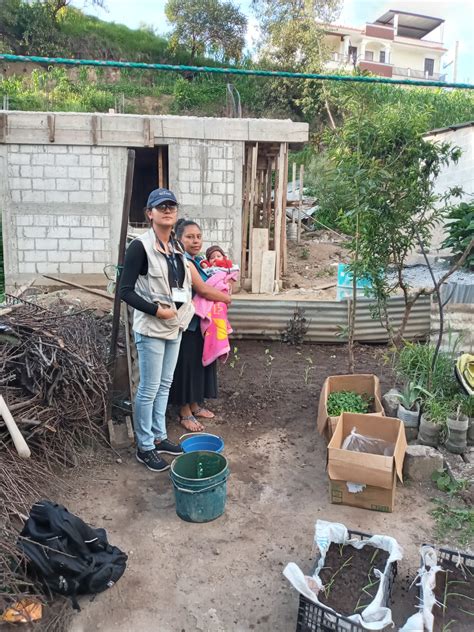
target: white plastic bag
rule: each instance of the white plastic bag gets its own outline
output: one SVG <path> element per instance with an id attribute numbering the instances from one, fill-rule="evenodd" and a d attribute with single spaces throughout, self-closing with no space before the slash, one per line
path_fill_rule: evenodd
<path id="1" fill-rule="evenodd" d="M 357 428 L 355 426 L 349 435 L 347 436 L 342 445 L 342 449 L 359 452 L 368 453 L 386 456 L 393 456 L 394 452 L 394 444 L 390 443 L 378 438 L 363 435 L 357 432 Z"/>
<path id="2" fill-rule="evenodd" d="M 402 559 L 403 555 L 402 549 L 394 538 L 387 536 L 375 535 L 366 540 L 350 539 L 347 528 L 343 524 L 317 520 L 315 528 L 315 543 L 321 554 L 313 576 L 305 576 L 299 567 L 294 563 L 289 563 L 284 569 L 283 574 L 298 591 L 312 601 L 337 615 L 342 616 L 326 605 L 319 601 L 318 596 L 323 587 L 319 574 L 324 565 L 327 551 L 332 543 L 350 545 L 357 549 L 370 545 L 383 550 L 389 554 L 384 572 L 374 570 L 380 578 L 378 589 L 373 601 L 359 614 L 355 614 L 345 617 L 368 630 L 380 630 L 389 625 L 393 625 L 391 610 L 382 605 L 387 583 L 389 579 L 391 563 Z"/>
<path id="3" fill-rule="evenodd" d="M 434 618 L 432 611 L 436 601 L 434 591 L 436 583 L 436 573 L 442 569 L 437 563 L 437 555 L 434 548 L 424 544 L 421 548 L 422 565 L 418 571 L 417 579 L 420 581 L 416 584 L 421 587 L 422 603 L 419 612 L 409 618 L 399 632 L 422 632 L 425 630 L 428 632 L 433 632 Z"/>

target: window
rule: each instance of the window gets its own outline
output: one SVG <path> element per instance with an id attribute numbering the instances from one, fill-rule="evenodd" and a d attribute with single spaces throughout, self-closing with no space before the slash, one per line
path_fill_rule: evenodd
<path id="1" fill-rule="evenodd" d="M 357 47 L 351 46 L 349 46 L 348 54 L 349 58 L 349 62 L 350 61 L 355 64 L 357 61 Z"/>
<path id="2" fill-rule="evenodd" d="M 433 76 L 434 72 L 434 59 L 426 58 L 425 57 L 424 64 L 424 69 L 425 73 L 429 76 Z"/>
<path id="3" fill-rule="evenodd" d="M 373 51 L 366 51 L 365 54 L 365 60 L 369 61 L 373 61 L 374 57 L 374 55 Z"/>
<path id="4" fill-rule="evenodd" d="M 380 51 L 380 54 L 379 59 L 380 63 L 386 63 L 386 51 Z"/>

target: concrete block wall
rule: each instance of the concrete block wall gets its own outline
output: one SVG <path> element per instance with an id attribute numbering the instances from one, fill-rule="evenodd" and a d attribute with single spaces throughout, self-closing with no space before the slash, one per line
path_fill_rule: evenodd
<path id="1" fill-rule="evenodd" d="M 197 220 L 203 232 L 204 249 L 213 244 L 220 244 L 232 259 L 240 263 L 242 202 L 242 176 L 244 149 L 244 143 L 237 141 L 222 141 L 187 139 L 169 143 L 169 186 L 176 193 L 181 205 L 181 216 Z"/>
<path id="2" fill-rule="evenodd" d="M 2 201 L 6 275 L 8 284 L 19 283 L 36 275 L 91 274 L 103 276 L 104 265 L 115 262 L 122 203 L 127 149 L 69 145 L 24 145 L 12 144 L 0 147 L 0 161 L 4 175 L 0 193 Z"/>

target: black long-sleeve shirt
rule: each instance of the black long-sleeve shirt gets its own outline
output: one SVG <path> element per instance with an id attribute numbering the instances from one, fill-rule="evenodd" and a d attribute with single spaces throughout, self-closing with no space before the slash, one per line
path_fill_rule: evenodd
<path id="1" fill-rule="evenodd" d="M 126 252 L 119 290 L 120 298 L 125 302 L 134 308 L 150 315 L 155 315 L 157 310 L 157 305 L 145 300 L 135 292 L 135 285 L 139 275 L 145 276 L 148 272 L 148 258 L 144 247 L 141 241 L 136 239 L 130 243 Z M 176 256 L 177 269 L 178 275 L 178 281 L 181 288 L 184 281 L 185 273 L 183 262 L 181 256 Z M 166 258 L 168 269 L 168 276 L 170 287 L 174 287 L 172 266 L 168 256 Z M 159 254 L 164 257 L 163 253 Z M 179 303 L 175 306 L 179 307 Z"/>

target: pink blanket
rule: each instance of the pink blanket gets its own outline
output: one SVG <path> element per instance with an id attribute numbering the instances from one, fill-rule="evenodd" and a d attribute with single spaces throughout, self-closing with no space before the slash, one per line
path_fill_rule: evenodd
<path id="1" fill-rule="evenodd" d="M 201 329 L 204 339 L 203 359 L 202 357 L 203 366 L 207 366 L 211 364 L 219 357 L 224 361 L 226 360 L 230 351 L 230 346 L 228 337 L 232 330 L 227 317 L 227 305 L 222 302 L 214 302 L 200 296 L 196 295 L 193 300 L 195 308 L 195 312 L 201 319 Z M 217 289 L 227 293 L 229 292 L 229 282 L 238 279 L 238 272 L 234 272 L 228 273 L 223 271 L 213 274 L 205 283 Z"/>

